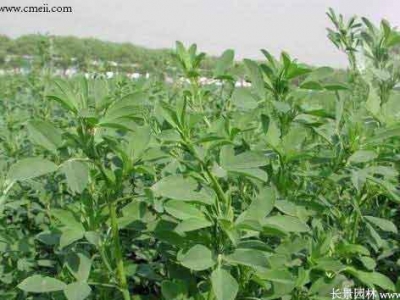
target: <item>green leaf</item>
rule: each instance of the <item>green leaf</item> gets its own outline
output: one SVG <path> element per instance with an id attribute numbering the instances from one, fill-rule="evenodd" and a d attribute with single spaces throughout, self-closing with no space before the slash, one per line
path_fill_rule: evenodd
<path id="1" fill-rule="evenodd" d="M 353 268 L 347 268 L 346 271 L 352 275 L 356 277 L 362 282 L 369 286 L 369 287 L 376 286 L 380 287 L 385 290 L 389 291 L 393 291 L 395 290 L 395 286 L 391 280 L 386 276 L 380 273 L 376 272 L 366 272 L 357 270 Z"/>
<path id="2" fill-rule="evenodd" d="M 55 93 L 47 96 L 50 99 L 58 102 L 66 109 L 71 112 L 75 114 L 77 114 L 79 108 L 83 108 L 78 106 L 80 105 L 79 104 L 76 96 L 69 82 L 65 80 L 60 79 L 56 79 L 55 81 L 54 79 L 54 87 Z"/>
<path id="3" fill-rule="evenodd" d="M 74 230 L 84 232 L 85 230 L 81 222 L 76 218 L 72 212 L 64 209 L 51 209 L 51 214 L 56 218 L 67 228 L 71 230 Z"/>
<path id="4" fill-rule="evenodd" d="M 365 220 L 366 219 L 372 224 L 378 227 L 384 231 L 395 233 L 397 233 L 398 232 L 397 228 L 395 224 L 389 220 L 375 217 L 371 216 L 364 216 Z"/>
<path id="5" fill-rule="evenodd" d="M 342 253 L 349 254 L 355 254 L 355 253 L 364 255 L 365 256 L 369 256 L 370 254 L 369 250 L 365 247 L 361 245 L 357 244 L 354 244 L 344 243 L 337 246 L 337 250 Z"/>
<path id="6" fill-rule="evenodd" d="M 372 176 L 368 176 L 367 179 L 372 182 L 380 186 L 384 191 L 384 193 L 388 198 L 389 199 L 397 203 L 400 203 L 400 193 L 395 185 L 390 182 L 391 181 L 386 180 L 382 180 Z"/>
<path id="7" fill-rule="evenodd" d="M 320 258 L 315 261 L 316 265 L 314 268 L 317 269 L 328 272 L 338 272 L 344 269 L 345 267 L 339 260 L 329 257 L 324 257 Z"/>
<path id="8" fill-rule="evenodd" d="M 353 154 L 352 154 L 348 160 L 351 163 L 365 163 L 373 160 L 377 158 L 378 156 L 374 151 L 362 150 L 358 150 L 360 151 L 357 151 Z"/>
<path id="9" fill-rule="evenodd" d="M 269 129 L 267 133 L 267 140 L 270 145 L 274 148 L 278 148 L 278 147 L 281 143 L 281 133 L 280 129 L 277 124 L 274 120 L 271 120 L 269 124 Z"/>
<path id="10" fill-rule="evenodd" d="M 51 173 L 56 171 L 58 167 L 52 162 L 45 159 L 39 158 L 26 158 L 19 161 L 10 167 L 7 177 L 8 181 L 21 181 L 38 177 L 46 174 Z"/>
<path id="11" fill-rule="evenodd" d="M 85 233 L 85 229 L 82 224 L 82 223 L 78 221 L 75 217 L 72 212 L 66 210 L 58 209 L 51 210 L 51 214 L 61 222 L 65 226 L 61 228 L 62 233 L 60 239 L 60 245 L 61 249 L 83 238 Z"/>
<path id="12" fill-rule="evenodd" d="M 362 256 L 357 258 L 361 261 L 365 268 L 371 271 L 373 271 L 377 265 L 374 259 L 370 257 L 366 256 Z"/>
<path id="13" fill-rule="evenodd" d="M 84 236 L 89 243 L 97 247 L 99 247 L 101 242 L 101 238 L 99 233 L 94 231 L 88 231 L 84 233 Z"/>
<path id="14" fill-rule="evenodd" d="M 296 281 L 292 274 L 286 269 L 269 269 L 269 270 L 257 273 L 257 277 L 264 281 L 270 281 L 273 287 L 268 293 L 270 296 L 263 299 L 284 299 L 286 298 L 281 296 L 289 295 L 296 285 Z"/>
<path id="15" fill-rule="evenodd" d="M 27 122 L 27 128 L 30 140 L 35 144 L 41 146 L 50 151 L 56 152 L 58 148 L 62 145 L 61 131 L 56 128 L 50 123 L 45 121 L 39 120 L 35 120 Z"/>
<path id="16" fill-rule="evenodd" d="M 339 275 L 332 277 L 334 278 L 330 278 L 323 276 L 322 276 L 314 281 L 311 286 L 309 292 L 312 294 L 317 294 L 321 296 L 321 298 L 314 298 L 317 300 L 326 300 L 330 299 L 331 300 L 331 297 L 327 298 L 325 296 L 332 292 L 332 289 L 337 288 L 341 288 L 343 282 L 347 281 L 347 280 L 346 276 L 339 274 Z"/>
<path id="17" fill-rule="evenodd" d="M 214 71 L 214 77 L 216 77 L 223 76 L 232 65 L 234 61 L 234 50 L 229 49 L 225 51 L 224 52 L 218 60 L 217 60 Z"/>
<path id="18" fill-rule="evenodd" d="M 374 243 L 376 248 L 382 248 L 384 244 L 384 240 L 381 237 L 376 231 L 374 228 L 374 227 L 367 223 L 366 226 L 368 232 L 370 237 L 371 237 L 372 241 L 370 242 Z"/>
<path id="19" fill-rule="evenodd" d="M 83 238 L 84 237 L 84 233 L 83 231 L 79 231 L 72 229 L 64 229 L 61 234 L 60 241 L 60 248 L 62 249 L 79 240 Z"/>
<path id="20" fill-rule="evenodd" d="M 273 282 L 285 284 L 290 284 L 288 285 L 294 284 L 294 278 L 293 276 L 288 270 L 284 269 L 270 269 L 265 271 L 259 272 L 256 275 L 264 280 L 272 281 Z"/>
<path id="21" fill-rule="evenodd" d="M 350 88 L 345 83 L 341 82 L 333 82 L 325 84 L 323 86 L 326 90 L 333 91 L 338 91 L 347 90 Z"/>
<path id="22" fill-rule="evenodd" d="M 301 147 L 305 140 L 307 136 L 307 132 L 304 127 L 300 126 L 292 126 L 287 134 L 283 137 L 282 138 L 282 147 L 284 150 L 286 155 L 289 155 L 297 153 L 301 151 L 302 149 Z"/>
<path id="23" fill-rule="evenodd" d="M 76 279 L 76 280 L 81 282 L 85 282 L 88 280 L 90 273 L 92 264 L 92 260 L 84 254 L 82 253 L 72 253 L 67 256 L 67 264 L 66 264 L 69 270 Z"/>
<path id="24" fill-rule="evenodd" d="M 185 220 L 195 218 L 200 219 L 204 219 L 205 217 L 201 210 L 192 204 L 176 200 L 167 201 L 164 205 L 165 210 L 172 216 L 176 218 L 181 220 Z"/>
<path id="25" fill-rule="evenodd" d="M 87 298 L 90 294 L 92 290 L 88 284 L 84 282 L 75 282 L 70 284 L 64 289 L 64 293 L 65 295 L 68 300 L 83 300 Z"/>
<path id="26" fill-rule="evenodd" d="M 142 118 L 141 114 L 142 114 L 145 108 L 144 107 L 147 103 L 147 95 L 143 92 L 137 91 L 124 96 L 120 99 L 113 102 L 107 110 L 104 116 L 100 121 L 98 125 L 103 127 L 120 128 L 124 129 L 131 130 L 131 129 L 126 122 L 133 119 L 138 118 Z"/>
<path id="27" fill-rule="evenodd" d="M 199 202 L 207 204 L 212 204 L 213 202 L 212 196 L 202 190 L 199 192 L 197 192 L 198 186 L 197 182 L 192 178 L 186 178 L 181 175 L 171 175 L 162 179 L 155 184 L 151 187 L 152 191 L 158 196 L 164 197 L 176 200 L 188 201 Z"/>
<path id="28" fill-rule="evenodd" d="M 189 219 L 186 219 L 181 222 L 176 226 L 174 230 L 179 233 L 181 233 L 193 231 L 212 226 L 211 222 L 205 219 L 202 219 L 193 218 Z"/>
<path id="29" fill-rule="evenodd" d="M 232 104 L 234 104 L 239 110 L 248 111 L 252 110 L 256 108 L 257 108 L 258 104 L 256 100 L 251 93 L 249 89 L 245 88 L 236 88 L 232 95 Z"/>
<path id="30" fill-rule="evenodd" d="M 265 252 L 259 250 L 253 249 L 236 249 L 235 252 L 225 257 L 225 260 L 230 263 L 243 265 L 258 268 L 267 268 L 268 266 L 268 262 L 267 257 Z"/>
<path id="31" fill-rule="evenodd" d="M 253 200 L 249 207 L 244 213 L 244 219 L 251 219 L 259 221 L 263 220 L 270 213 L 274 207 L 276 199 L 276 194 L 274 189 L 270 187 L 263 187 L 259 193 Z"/>
<path id="32" fill-rule="evenodd" d="M 265 95 L 264 83 L 261 71 L 259 67 L 256 62 L 253 61 L 248 59 L 244 59 L 243 61 L 252 84 L 252 88 L 257 92 L 258 96 L 262 98 L 263 99 Z"/>
<path id="33" fill-rule="evenodd" d="M 145 151 L 149 145 L 151 137 L 151 130 L 149 126 L 142 126 L 144 127 L 139 127 L 134 130 L 134 132 L 129 135 L 128 138 L 129 144 L 128 142 L 128 147 L 127 151 L 130 158 L 134 162 L 140 159 Z"/>
<path id="34" fill-rule="evenodd" d="M 310 230 L 310 228 L 304 223 L 297 218 L 290 216 L 279 215 L 275 216 L 269 217 L 265 219 L 263 225 L 269 225 L 276 226 L 282 230 L 288 232 L 294 232 L 298 233 L 311 231 Z"/>
<path id="35" fill-rule="evenodd" d="M 297 216 L 297 208 L 296 204 L 290 201 L 286 200 L 277 200 L 275 204 L 275 206 L 278 210 L 287 215 L 289 215 L 295 217 Z"/>
<path id="36" fill-rule="evenodd" d="M 261 114 L 261 121 L 263 133 L 266 134 L 268 133 L 270 121 L 270 117 L 269 116 L 265 114 Z"/>
<path id="37" fill-rule="evenodd" d="M 72 192 L 77 193 L 81 193 L 86 187 L 88 183 L 89 179 L 89 170 L 88 165 L 84 162 L 76 160 L 68 160 L 62 164 L 61 168 L 66 177 L 67 183 Z"/>
<path id="38" fill-rule="evenodd" d="M 287 76 L 286 74 L 287 79 L 291 79 L 307 74 L 311 72 L 311 69 L 306 66 L 307 65 L 302 64 L 298 64 L 294 62 L 291 62 L 290 66 L 288 69 Z"/>
<path id="39" fill-rule="evenodd" d="M 308 80 L 304 82 L 299 86 L 303 89 L 314 90 L 323 90 L 323 86 L 318 82 L 314 81 L 308 81 Z"/>
<path id="40" fill-rule="evenodd" d="M 378 116 L 378 115 L 381 110 L 381 101 L 378 94 L 375 89 L 371 84 L 369 88 L 369 93 L 368 98 L 365 104 L 368 111 L 374 115 L 374 116 Z"/>
<path id="41" fill-rule="evenodd" d="M 382 141 L 388 139 L 396 137 L 400 137 L 400 127 L 398 126 L 393 126 L 393 127 L 376 130 L 375 134 L 371 137 L 366 140 L 365 142 L 366 144 L 377 143 L 382 143 Z"/>
<path id="42" fill-rule="evenodd" d="M 62 290 L 66 287 L 65 283 L 54 278 L 40 275 L 34 275 L 27 278 L 21 282 L 18 286 L 18 288 L 26 292 L 37 293 L 42 293 L 53 292 Z"/>
<path id="43" fill-rule="evenodd" d="M 242 168 L 238 168 L 236 169 L 232 168 L 228 171 L 233 175 L 240 175 L 255 179 L 257 179 L 263 182 L 267 182 L 268 180 L 268 173 L 260 169 L 256 168 L 248 169 Z"/>
<path id="44" fill-rule="evenodd" d="M 185 253 L 179 256 L 178 259 L 183 266 L 192 270 L 196 271 L 200 271 L 208 269 L 214 266 L 216 262 L 211 251 L 206 247 L 199 244 L 194 246 Z"/>
<path id="45" fill-rule="evenodd" d="M 325 67 L 321 67 L 317 68 L 310 73 L 307 77 L 305 81 L 319 81 L 326 78 L 331 76 L 334 75 L 335 70 L 333 68 L 324 66 Z"/>
<path id="46" fill-rule="evenodd" d="M 217 300 L 235 300 L 237 294 L 239 290 L 239 286 L 237 282 L 230 273 L 223 269 L 219 268 L 214 270 L 211 276 L 212 289 Z"/>
<path id="47" fill-rule="evenodd" d="M 247 169 L 261 167 L 269 163 L 266 156 L 259 152 L 249 151 L 241 153 L 237 155 L 234 155 L 233 148 L 230 146 L 225 146 L 221 148 L 220 157 L 220 162 L 222 167 L 227 170 Z"/>
<path id="48" fill-rule="evenodd" d="M 183 300 L 187 299 L 186 295 L 187 291 L 186 287 L 183 282 L 182 282 L 163 281 L 161 285 L 161 292 L 165 300 Z"/>

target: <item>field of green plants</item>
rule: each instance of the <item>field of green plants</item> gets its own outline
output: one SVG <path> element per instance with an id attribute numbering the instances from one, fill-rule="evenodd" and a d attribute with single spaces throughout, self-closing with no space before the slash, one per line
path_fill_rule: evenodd
<path id="1" fill-rule="evenodd" d="M 186 80 L 169 83 L 159 80 L 133 81 L 123 77 L 87 79 L 79 76 L 66 80 L 52 76 L 45 61 L 28 75 L 7 75 L 0 77 L 0 299 L 71 300 L 129 300 L 257 300 L 280 299 L 286 300 L 331 299 L 334 289 L 359 288 L 400 293 L 400 192 L 399 179 L 400 155 L 400 57 L 394 54 L 400 43 L 400 33 L 385 20 L 375 26 L 365 18 L 346 19 L 330 10 L 328 15 L 332 22 L 328 37 L 350 62 L 346 76 L 340 76 L 330 67 L 310 67 L 297 61 L 283 51 L 279 58 L 262 49 L 263 61 L 243 60 L 251 88 L 235 87 L 236 78 L 231 72 L 234 61 L 234 50 L 226 50 L 215 64 L 213 75 L 222 85 L 199 85 L 200 66 L 205 56 L 193 45 L 187 48 L 177 41 L 174 56 L 179 72 Z"/>

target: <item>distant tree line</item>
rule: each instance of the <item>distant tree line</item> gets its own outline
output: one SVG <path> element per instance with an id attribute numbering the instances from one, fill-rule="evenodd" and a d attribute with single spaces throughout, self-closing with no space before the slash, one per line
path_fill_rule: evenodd
<path id="1" fill-rule="evenodd" d="M 70 36 L 55 36 L 35 34 L 24 35 L 14 39 L 4 35 L 0 35 L 0 68 L 14 68 L 50 65 L 56 68 L 64 70 L 74 67 L 84 72 L 89 71 L 110 71 L 152 73 L 174 73 L 176 64 L 175 64 L 171 49 L 151 49 L 134 45 L 130 43 L 117 43 L 104 41 L 93 38 L 81 38 Z M 206 74 L 215 67 L 216 58 L 208 56 L 201 65 Z M 241 63 L 236 63 L 235 71 L 238 75 L 244 73 L 243 67 Z"/>

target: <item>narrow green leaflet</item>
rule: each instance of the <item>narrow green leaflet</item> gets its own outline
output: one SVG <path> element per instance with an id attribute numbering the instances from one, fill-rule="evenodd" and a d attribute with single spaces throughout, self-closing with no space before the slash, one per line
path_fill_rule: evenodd
<path id="1" fill-rule="evenodd" d="M 78 282 L 85 282 L 88 280 L 90 273 L 92 265 L 92 261 L 86 254 L 80 253 L 72 253 L 67 256 L 66 264 L 69 270 Z"/>
<path id="2" fill-rule="evenodd" d="M 274 282 L 283 284 L 292 285 L 294 284 L 294 278 L 293 276 L 288 270 L 284 269 L 269 269 L 269 270 L 258 272 L 257 275 L 258 276 L 264 280 L 266 280 Z"/>
<path id="3" fill-rule="evenodd" d="M 52 162 L 48 160 L 41 158 L 31 157 L 33 158 L 27 158 L 20 160 L 16 163 L 10 167 L 7 177 L 8 181 L 21 181 L 38 177 L 46 174 L 51 173 L 56 171 L 58 167 Z"/>
<path id="4" fill-rule="evenodd" d="M 259 97 L 264 98 L 265 93 L 263 77 L 259 67 L 256 62 L 253 61 L 248 59 L 244 59 L 244 61 L 243 61 L 249 76 L 252 84 L 252 88 L 256 91 Z"/>
<path id="5" fill-rule="evenodd" d="M 144 93 L 139 91 L 137 92 L 131 93 L 124 96 L 120 99 L 113 102 L 107 110 L 103 118 L 99 121 L 99 126 L 103 127 L 118 128 L 131 130 L 127 122 L 136 118 L 140 118 L 141 114 L 143 111 L 142 107 L 147 104 L 147 95 Z"/>
<path id="6" fill-rule="evenodd" d="M 239 290 L 239 286 L 237 282 L 233 276 L 227 271 L 223 269 L 219 268 L 214 270 L 211 276 L 212 289 L 217 300 L 235 300 Z"/>
<path id="7" fill-rule="evenodd" d="M 365 143 L 365 144 L 382 143 L 382 141 L 393 138 L 398 137 L 396 138 L 400 137 L 400 126 L 396 125 L 388 128 L 378 129 L 373 136 L 368 138 Z"/>
<path id="8" fill-rule="evenodd" d="M 50 151 L 56 152 L 58 148 L 62 145 L 61 131 L 55 127 L 50 123 L 46 121 L 38 120 L 32 120 L 27 123 L 27 128 L 30 140 L 37 145 L 41 146 Z"/>
<path id="9" fill-rule="evenodd" d="M 257 268 L 267 268 L 268 266 L 268 262 L 267 257 L 265 252 L 259 250 L 253 249 L 236 249 L 235 252 L 229 255 L 224 258 L 227 262 L 234 264 L 238 264 L 252 267 Z"/>
<path id="10" fill-rule="evenodd" d="M 182 254 L 178 259 L 183 266 L 192 270 L 199 271 L 208 269 L 214 266 L 216 262 L 215 258 L 213 256 L 212 252 L 206 247 L 202 245 L 198 244 L 189 249 L 186 253 Z"/>
<path id="11" fill-rule="evenodd" d="M 250 178 L 257 179 L 263 182 L 267 182 L 268 180 L 268 173 L 260 169 L 256 168 L 248 169 L 243 168 L 240 168 L 236 169 L 231 169 L 228 171 L 232 174 L 242 175 L 247 177 Z"/>
<path id="12" fill-rule="evenodd" d="M 48 98 L 57 102 L 63 106 L 66 110 L 75 114 L 77 114 L 79 109 L 83 108 L 79 106 L 79 102 L 69 82 L 60 79 L 56 79 L 55 81 L 54 79 L 54 92 L 46 96 L 48 97 Z"/>
<path id="13" fill-rule="evenodd" d="M 92 290 L 88 284 L 84 282 L 75 282 L 70 284 L 64 289 L 64 293 L 67 299 L 70 300 L 82 300 L 87 299 L 91 293 Z"/>
<path id="14" fill-rule="evenodd" d="M 66 227 L 69 229 L 84 232 L 84 228 L 82 224 L 75 216 L 71 211 L 59 209 L 52 209 L 51 214 L 57 219 Z"/>
<path id="15" fill-rule="evenodd" d="M 248 209 L 239 217 L 237 221 L 239 222 L 243 220 L 253 220 L 262 221 L 271 212 L 275 205 L 276 197 L 276 193 L 274 189 L 270 187 L 263 187 L 259 193 L 253 200 Z"/>
<path id="16" fill-rule="evenodd" d="M 214 72 L 214 77 L 217 77 L 225 75 L 225 74 L 229 68 L 230 68 L 234 61 L 234 54 L 235 56 L 234 50 L 229 49 L 225 51 L 224 51 L 220 58 L 218 60 L 215 67 Z"/>
<path id="17" fill-rule="evenodd" d="M 233 148 L 229 146 L 226 146 L 221 149 L 220 158 L 221 166 L 227 170 L 246 169 L 255 168 L 263 166 L 267 164 L 268 160 L 262 153 L 249 151 L 245 152 L 235 155 L 233 151 Z"/>
<path id="18" fill-rule="evenodd" d="M 355 268 L 347 268 L 347 272 L 351 274 L 370 287 L 375 286 L 377 286 L 387 291 L 393 291 L 395 290 L 395 286 L 391 280 L 386 276 L 380 273 L 376 272 L 366 272 L 354 269 Z"/>
<path id="19" fill-rule="evenodd" d="M 376 157 L 377 159 L 377 155 L 375 152 L 366 150 L 360 150 L 358 151 L 357 151 L 347 160 L 351 163 L 365 163 L 375 159 Z"/>
<path id="20" fill-rule="evenodd" d="M 137 127 L 134 131 L 134 132 L 129 135 L 128 140 L 128 147 L 127 151 L 132 161 L 135 161 L 141 158 L 142 155 L 147 148 L 149 144 L 151 137 L 151 132 L 150 127 L 146 126 L 142 126 L 144 127 Z"/>
<path id="21" fill-rule="evenodd" d="M 281 131 L 275 121 L 271 120 L 269 123 L 269 126 L 268 131 L 266 137 L 269 144 L 274 148 L 278 148 L 281 143 Z"/>
<path id="22" fill-rule="evenodd" d="M 243 88 L 241 89 L 237 89 L 233 92 L 232 97 L 232 102 L 238 109 L 242 110 L 247 111 L 255 109 L 258 105 L 257 101 L 252 94 L 248 89 Z"/>
<path id="23" fill-rule="evenodd" d="M 62 290 L 66 287 L 65 283 L 57 279 L 50 277 L 39 275 L 34 275 L 27 278 L 21 282 L 18 286 L 18 288 L 24 291 L 34 293 L 45 293 L 58 291 Z"/>
<path id="24" fill-rule="evenodd" d="M 86 187 L 88 183 L 89 179 L 89 168 L 86 162 L 75 160 L 68 160 L 62 164 L 61 169 L 64 174 L 65 174 L 69 188 L 76 193 L 81 193 Z"/>
<path id="25" fill-rule="evenodd" d="M 173 216 L 178 219 L 183 220 L 192 219 L 190 218 L 204 219 L 205 217 L 201 210 L 199 209 L 194 205 L 193 204 L 180 201 L 176 200 L 171 200 L 164 204 L 164 207 L 167 212 L 172 216 Z"/>
<path id="26" fill-rule="evenodd" d="M 360 260 L 367 270 L 373 271 L 376 267 L 377 265 L 376 261 L 372 258 L 367 256 L 362 256 L 358 258 Z"/>
<path id="27" fill-rule="evenodd" d="M 82 231 L 74 229 L 63 228 L 62 231 L 60 239 L 60 248 L 62 249 L 83 238 L 84 236 L 84 231 Z"/>
<path id="28" fill-rule="evenodd" d="M 275 216 L 269 217 L 264 220 L 263 225 L 269 225 L 276 226 L 284 231 L 289 232 L 294 232 L 298 233 L 302 232 L 306 232 L 310 231 L 310 229 L 307 224 L 306 224 L 297 218 L 296 217 L 281 215 L 277 215 Z"/>
<path id="29" fill-rule="evenodd" d="M 196 191 L 198 189 L 198 185 L 194 179 L 190 178 L 186 178 L 180 175 L 171 175 L 162 179 L 155 184 L 151 188 L 156 195 L 176 200 L 188 201 L 199 202 L 207 204 L 212 204 L 213 201 L 211 195 L 210 195 L 202 190 Z"/>
<path id="30" fill-rule="evenodd" d="M 191 218 L 187 219 L 186 219 L 181 222 L 175 227 L 175 231 L 179 233 L 183 233 L 198 230 L 200 229 L 209 227 L 213 225 L 211 222 L 205 219 Z"/>
<path id="31" fill-rule="evenodd" d="M 365 220 L 366 219 L 372 224 L 380 228 L 381 230 L 389 232 L 396 233 L 398 232 L 397 228 L 394 223 L 389 220 L 375 217 L 371 216 L 364 216 Z"/>

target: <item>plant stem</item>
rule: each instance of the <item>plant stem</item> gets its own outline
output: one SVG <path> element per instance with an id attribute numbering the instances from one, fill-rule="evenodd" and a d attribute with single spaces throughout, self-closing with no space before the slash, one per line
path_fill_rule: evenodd
<path id="1" fill-rule="evenodd" d="M 217 209 L 219 214 L 221 214 L 221 210 L 220 206 L 219 201 L 221 201 L 225 204 L 223 205 L 227 205 L 229 204 L 224 192 L 223 191 L 218 181 L 213 174 L 209 171 L 207 167 L 205 165 L 205 171 L 212 183 L 214 191 L 216 192 L 218 197 L 217 202 Z"/>
<path id="2" fill-rule="evenodd" d="M 356 213 L 354 222 L 353 227 L 352 243 L 355 243 L 357 238 L 358 232 L 359 219 L 359 215 L 360 214 Z"/>
<path id="3" fill-rule="evenodd" d="M 108 201 L 109 208 L 111 221 L 112 236 L 113 240 L 114 248 L 114 252 L 117 268 L 117 273 L 119 285 L 121 291 L 123 295 L 124 300 L 129 300 L 131 299 L 127 283 L 123 261 L 123 259 L 120 242 L 119 233 L 115 203 Z"/>

